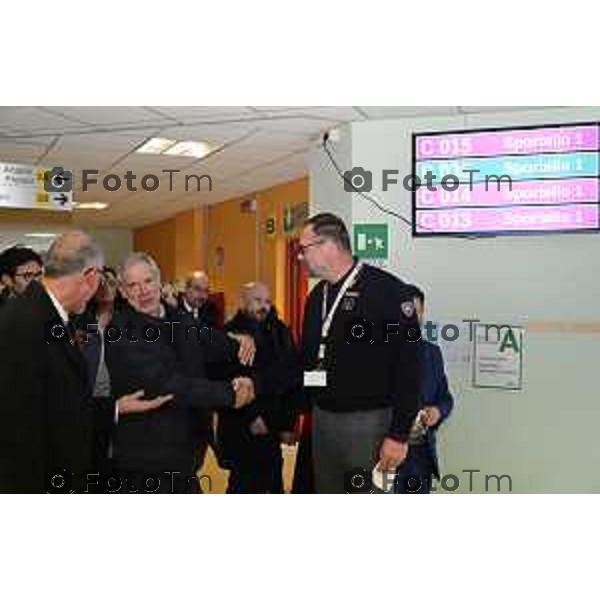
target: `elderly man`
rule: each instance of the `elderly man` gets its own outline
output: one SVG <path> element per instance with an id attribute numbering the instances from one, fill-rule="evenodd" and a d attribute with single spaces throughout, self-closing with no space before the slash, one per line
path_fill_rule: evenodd
<path id="1" fill-rule="evenodd" d="M 283 493 L 281 442 L 293 443 L 295 396 L 302 392 L 302 378 L 301 361 L 288 327 L 279 319 L 271 301 L 269 289 L 264 283 L 254 282 L 243 286 L 241 308 L 225 327 L 228 332 L 252 335 L 256 343 L 256 358 L 252 367 L 241 367 L 239 374 L 251 374 L 257 380 L 257 399 L 254 404 L 240 411 L 225 410 L 220 412 L 217 437 L 222 465 L 230 470 L 228 493 Z"/>
<path id="2" fill-rule="evenodd" d="M 69 319 L 69 313 L 81 313 L 98 288 L 98 273 L 104 263 L 101 251 L 85 233 L 76 231 L 62 235 L 54 241 L 47 254 L 44 277 L 41 282 L 33 281 L 18 299 L 8 304 L 0 315 L 0 492 L 24 493 L 87 491 L 88 475 L 94 464 L 94 419 L 90 384 L 85 363 L 72 335 L 73 329 Z M 140 393 L 119 399 L 120 412 L 140 409 L 142 402 Z M 155 408 L 169 399 L 150 401 L 143 408 Z"/>
<path id="3" fill-rule="evenodd" d="M 176 320 L 170 320 L 160 297 L 161 285 L 159 268 L 149 255 L 135 252 L 124 261 L 119 274 L 121 290 L 129 305 L 112 321 L 112 334 L 107 330 L 107 362 L 114 390 L 118 395 L 140 389 L 153 394 L 174 394 L 174 400 L 155 412 L 121 418 L 115 431 L 113 458 L 124 491 L 179 493 L 198 491 L 194 470 L 194 453 L 197 440 L 197 422 L 203 418 L 203 411 L 208 408 L 228 407 L 241 408 L 254 400 L 254 387 L 251 378 L 239 377 L 231 381 L 208 381 L 204 372 L 206 355 L 231 352 L 230 340 L 222 334 L 198 328 L 193 320 L 179 314 Z"/>
<path id="4" fill-rule="evenodd" d="M 178 308 L 180 312 L 190 314 L 200 326 L 209 327 L 217 327 L 220 319 L 218 310 L 214 303 L 209 299 L 209 282 L 208 277 L 204 271 L 196 271 L 188 275 L 185 279 L 185 287 L 183 293 L 180 298 Z"/>

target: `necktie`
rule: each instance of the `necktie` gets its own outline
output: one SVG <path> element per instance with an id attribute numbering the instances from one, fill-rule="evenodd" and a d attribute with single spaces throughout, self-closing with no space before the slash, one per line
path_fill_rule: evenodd
<path id="1" fill-rule="evenodd" d="M 67 321 L 67 322 L 65 326 L 67 330 L 69 337 L 69 342 L 72 346 L 76 346 L 76 329 L 74 325 L 71 321 Z"/>

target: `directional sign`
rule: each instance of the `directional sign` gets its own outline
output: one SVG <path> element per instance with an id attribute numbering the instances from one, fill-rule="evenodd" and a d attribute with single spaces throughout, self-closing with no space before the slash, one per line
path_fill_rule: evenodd
<path id="1" fill-rule="evenodd" d="M 389 245 L 388 224 L 354 224 L 354 253 L 357 257 L 369 259 L 373 259 L 377 258 L 384 259 L 388 259 L 388 249 Z"/>
<path id="2" fill-rule="evenodd" d="M 44 189 L 44 173 L 50 169 L 28 165 L 0 163 L 0 208 L 11 208 L 38 209 L 60 211 L 71 211 L 73 207 L 72 191 L 62 191 L 54 188 Z"/>

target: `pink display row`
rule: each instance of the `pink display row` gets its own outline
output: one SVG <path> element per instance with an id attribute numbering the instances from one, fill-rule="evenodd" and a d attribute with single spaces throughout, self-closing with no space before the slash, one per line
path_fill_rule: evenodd
<path id="1" fill-rule="evenodd" d="M 478 156 L 484 157 L 511 154 L 534 154 L 550 152 L 556 153 L 589 150 L 597 151 L 599 147 L 599 124 L 592 125 L 547 127 L 520 129 L 437 135 L 417 135 L 416 140 L 416 160 Z"/>
<path id="2" fill-rule="evenodd" d="M 464 184 L 454 191 L 445 191 L 438 183 L 436 191 L 431 191 L 424 187 L 419 188 L 416 193 L 416 202 L 417 208 L 446 208 L 477 206 L 492 206 L 534 204 L 546 204 L 551 205 L 572 202 L 597 202 L 599 197 L 599 187 L 600 183 L 598 179 L 580 179 L 573 179 L 549 181 L 528 181 L 512 182 L 511 190 L 505 181 L 501 183 L 500 187 L 494 182 L 473 184 L 472 186 Z"/>
<path id="3" fill-rule="evenodd" d="M 421 210 L 416 212 L 416 231 L 423 234 L 432 233 L 465 233 L 515 231 L 550 231 L 588 229 L 599 228 L 599 204 L 572 204 L 565 206 L 528 206 L 500 208 L 487 208 L 436 210 Z"/>

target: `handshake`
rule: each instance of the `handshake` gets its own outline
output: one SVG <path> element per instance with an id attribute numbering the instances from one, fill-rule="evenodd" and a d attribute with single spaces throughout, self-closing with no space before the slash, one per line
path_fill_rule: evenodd
<path id="1" fill-rule="evenodd" d="M 248 405 L 255 400 L 255 392 L 253 380 L 247 377 L 238 377 L 232 380 L 232 384 L 235 396 L 234 408 L 238 409 Z"/>

